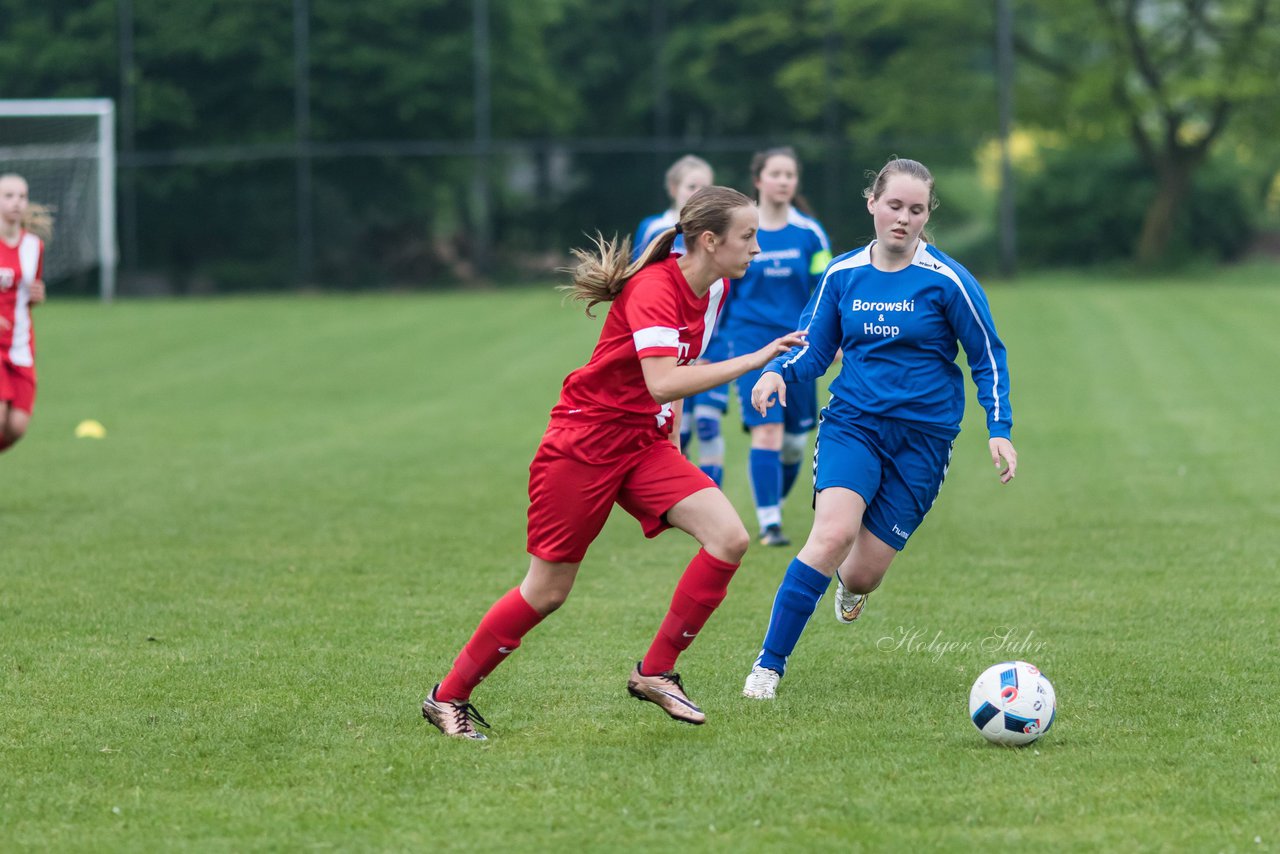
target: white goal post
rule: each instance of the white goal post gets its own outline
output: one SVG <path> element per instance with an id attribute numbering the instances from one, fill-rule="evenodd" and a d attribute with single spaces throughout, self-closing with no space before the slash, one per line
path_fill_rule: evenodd
<path id="1" fill-rule="evenodd" d="M 16 172 L 28 180 L 31 201 L 49 207 L 54 219 L 54 234 L 45 256 L 45 279 L 53 279 L 98 268 L 100 275 L 99 290 L 102 299 L 109 301 L 115 296 L 117 256 L 116 235 L 116 166 L 114 136 L 114 102 L 110 99 L 52 99 L 0 100 L 0 173 Z"/>

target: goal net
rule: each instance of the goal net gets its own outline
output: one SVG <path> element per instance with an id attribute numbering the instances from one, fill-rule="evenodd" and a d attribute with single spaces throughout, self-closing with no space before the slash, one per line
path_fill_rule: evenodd
<path id="1" fill-rule="evenodd" d="M 47 207 L 54 218 L 53 237 L 46 245 L 43 276 L 50 282 L 77 275 L 98 273 L 102 299 L 114 297 L 116 272 L 114 106 L 110 99 L 0 100 L 0 173 L 18 173 L 28 181 L 30 202 Z"/>

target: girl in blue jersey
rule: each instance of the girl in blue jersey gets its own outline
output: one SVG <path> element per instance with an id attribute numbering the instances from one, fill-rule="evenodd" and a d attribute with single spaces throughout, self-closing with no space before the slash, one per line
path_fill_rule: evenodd
<path id="1" fill-rule="evenodd" d="M 762 249 L 740 281 L 735 283 L 731 304 L 723 323 L 733 353 L 750 352 L 778 336 L 778 330 L 792 330 L 831 258 L 829 239 L 819 223 L 796 208 L 800 166 L 796 153 L 788 146 L 757 152 L 750 169 L 757 194 L 761 228 L 756 236 Z M 799 474 L 809 433 L 817 423 L 816 379 L 812 378 L 792 384 L 787 408 L 756 411 L 751 405 L 750 395 L 759 373 L 750 371 L 737 381 L 745 428 L 750 432 L 749 472 L 762 545 L 783 546 L 791 544 L 782 531 L 782 503 Z"/>
<path id="2" fill-rule="evenodd" d="M 721 431 L 721 420 L 728 407 L 728 385 L 723 385 L 700 394 L 684 403 L 680 429 L 680 445 L 682 452 L 688 454 L 695 428 L 698 436 L 698 466 L 720 487 L 723 482 L 724 443 Z M 665 230 L 674 226 L 678 219 L 678 212 L 696 191 L 713 183 L 713 171 L 708 162 L 694 155 L 685 155 L 670 166 L 665 174 L 665 186 L 673 205 L 669 210 L 646 218 L 639 225 L 632 248 L 631 261 L 636 261 L 648 245 Z M 701 363 L 721 361 L 730 356 L 721 329 L 722 319 L 703 355 Z M 678 234 L 671 252 L 682 254 L 686 251 L 683 236 Z"/>
<path id="3" fill-rule="evenodd" d="M 967 270 L 921 238 L 935 201 L 933 175 L 916 160 L 891 159 L 864 193 L 877 237 L 871 244 L 833 260 L 800 321 L 808 333 L 807 345 L 769 362 L 751 393 L 752 406 L 764 413 L 776 402 L 789 408 L 793 385 L 815 379 L 826 371 L 838 349 L 844 350 L 841 371 L 831 385 L 832 400 L 822 413 L 815 456 L 815 515 L 809 538 L 787 569 L 776 595 L 764 644 L 742 691 L 749 698 L 772 699 L 793 648 L 834 574 L 837 578 L 836 615 L 843 624 L 852 622 L 934 502 L 943 481 L 964 410 L 963 373 L 954 361 L 962 345 L 987 419 L 990 455 L 1003 484 L 1013 480 L 1018 459 L 1010 438 L 1012 425 L 1005 349 L 997 335 L 983 290 Z"/>
<path id="4" fill-rule="evenodd" d="M 671 165 L 665 175 L 665 188 L 673 204 L 668 210 L 645 218 L 640 222 L 631 250 L 631 261 L 636 261 L 651 242 L 666 230 L 675 226 L 679 219 L 679 212 L 692 195 L 700 189 L 713 185 L 713 171 L 708 162 L 694 155 L 685 155 Z M 681 254 L 685 253 L 684 235 L 678 235 L 671 251 Z"/>

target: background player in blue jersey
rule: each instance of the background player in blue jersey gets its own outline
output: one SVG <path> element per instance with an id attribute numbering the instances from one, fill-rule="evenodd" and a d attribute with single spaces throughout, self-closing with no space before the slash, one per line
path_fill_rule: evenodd
<path id="1" fill-rule="evenodd" d="M 685 155 L 671 165 L 665 175 L 665 188 L 672 204 L 669 209 L 645 218 L 641 221 L 632 245 L 631 258 L 633 262 L 639 259 L 644 250 L 658 235 L 675 226 L 679 218 L 679 212 L 696 191 L 713 184 L 713 170 L 707 161 L 694 155 Z M 682 254 L 686 251 L 683 235 L 678 235 L 671 251 Z"/>
<path id="2" fill-rule="evenodd" d="M 714 388 L 684 402 L 680 431 L 680 444 L 682 452 L 689 454 L 695 427 L 698 438 L 698 466 L 720 487 L 723 482 L 724 443 L 721 431 L 721 420 L 728 407 L 728 385 Z M 646 218 L 640 223 L 632 249 L 632 261 L 637 260 L 646 247 L 661 233 L 677 224 L 677 213 L 696 191 L 713 183 L 713 171 L 708 162 L 694 155 L 685 155 L 670 166 L 665 174 L 665 186 L 673 205 L 669 210 Z M 724 324 L 722 319 L 700 361 L 704 363 L 724 360 L 730 355 L 721 328 Z M 681 254 L 685 251 L 683 235 L 677 235 L 672 251 Z"/>
<path id="3" fill-rule="evenodd" d="M 962 345 L 987 421 L 990 454 L 1003 484 L 1015 476 L 1017 456 L 1010 439 L 1012 425 L 1005 349 L 996 333 L 984 292 L 965 268 L 926 242 L 921 234 L 936 203 L 932 174 L 916 160 L 890 160 L 864 193 L 877 238 L 869 245 L 832 261 L 800 322 L 808 333 L 807 345 L 768 363 L 752 392 L 752 405 L 765 412 L 775 401 L 789 407 L 793 384 L 822 376 L 841 347 L 844 360 L 822 415 L 815 458 L 815 515 L 809 538 L 787 569 L 776 596 L 762 649 L 744 685 L 744 696 L 772 700 L 788 659 L 833 574 L 837 576 L 836 616 L 842 623 L 852 622 L 935 500 L 945 476 L 964 410 L 963 372 L 954 362 Z"/>
<path id="4" fill-rule="evenodd" d="M 750 169 L 756 190 L 761 224 L 757 237 L 762 250 L 734 288 L 729 309 L 722 322 L 733 353 L 751 352 L 778 336 L 778 330 L 793 329 L 831 256 L 829 240 L 820 223 L 797 208 L 800 166 L 796 153 L 789 147 L 777 147 L 755 154 Z M 750 392 L 760 374 L 751 371 L 737 381 L 745 428 L 750 432 L 749 472 L 762 545 L 783 546 L 791 544 L 782 531 L 782 502 L 793 486 L 801 467 L 809 433 L 817 424 L 816 380 L 798 381 L 791 386 L 788 407 L 758 412 L 750 406 Z"/>

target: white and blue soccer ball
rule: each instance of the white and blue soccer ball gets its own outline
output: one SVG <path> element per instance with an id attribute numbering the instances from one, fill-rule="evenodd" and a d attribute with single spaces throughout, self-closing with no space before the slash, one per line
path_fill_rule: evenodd
<path id="1" fill-rule="evenodd" d="M 1052 684 L 1035 666 L 1024 661 L 1007 661 L 990 666 L 975 680 L 970 693 L 969 709 L 971 720 L 984 737 L 996 744 L 1014 746 L 1030 744 L 1047 732 L 1053 724 L 1056 712 L 1056 696 Z"/>

